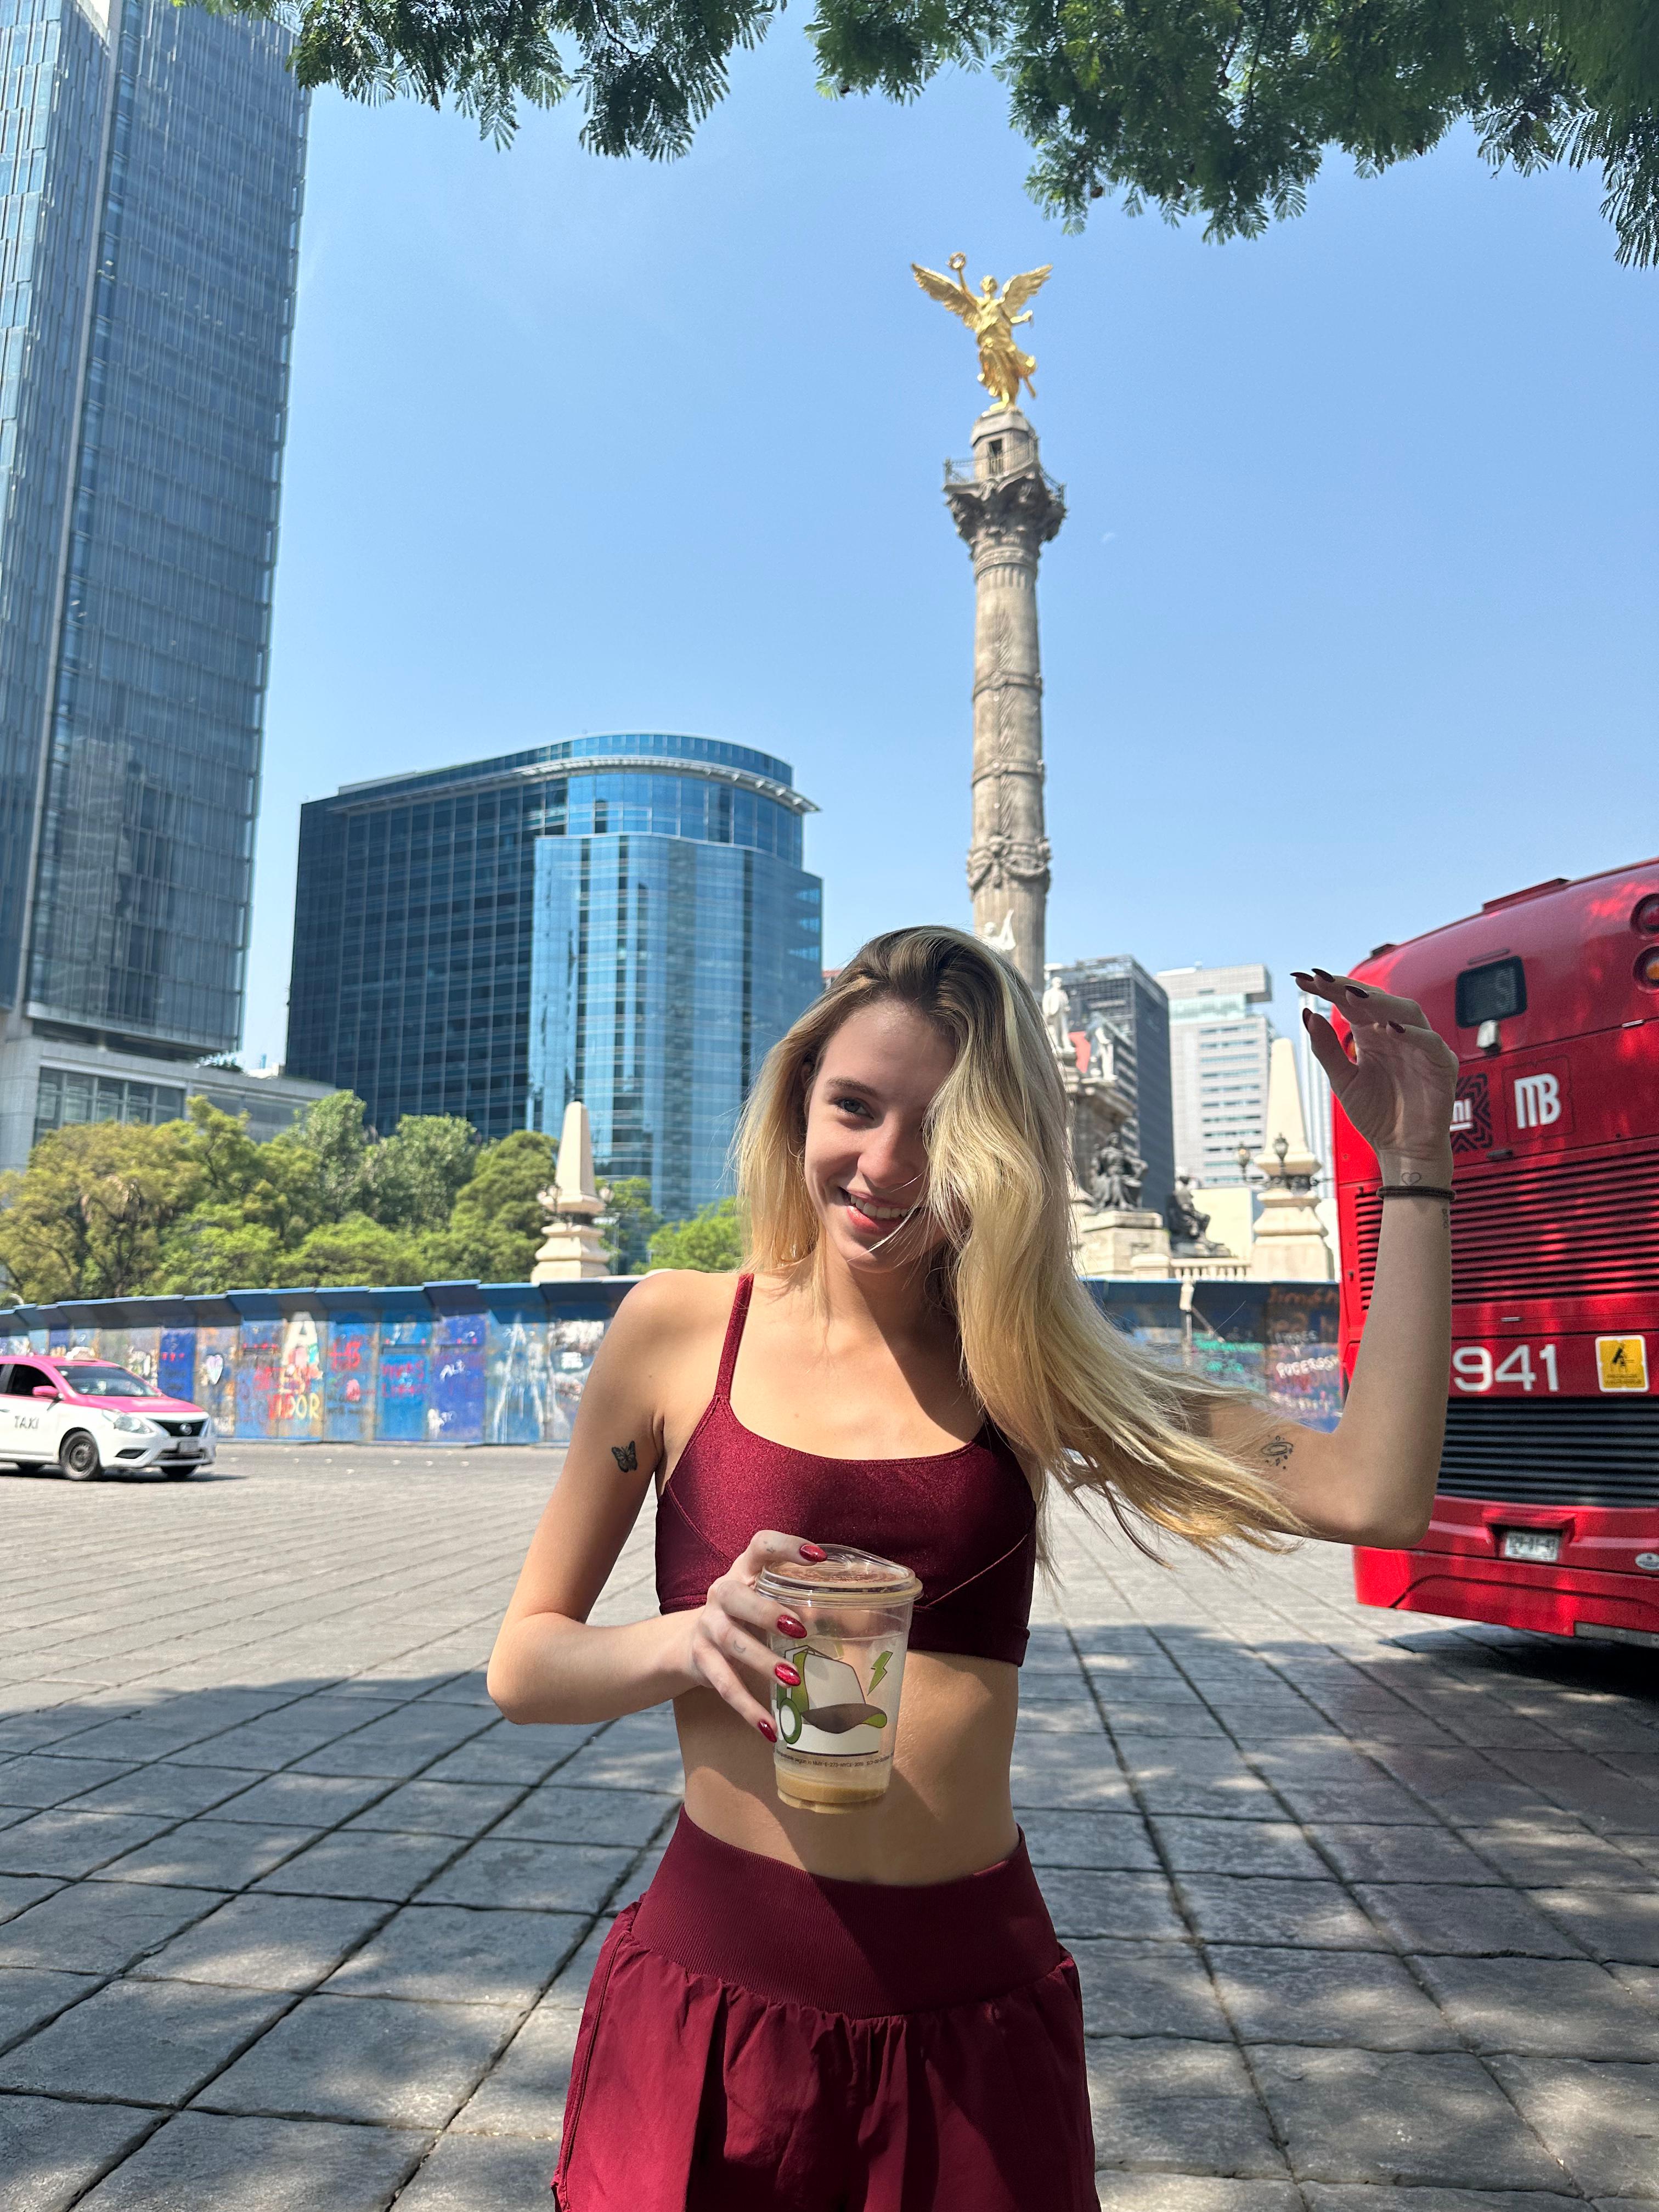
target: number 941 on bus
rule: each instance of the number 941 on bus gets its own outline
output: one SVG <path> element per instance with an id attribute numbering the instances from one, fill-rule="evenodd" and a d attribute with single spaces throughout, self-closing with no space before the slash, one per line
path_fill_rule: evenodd
<path id="1" fill-rule="evenodd" d="M 1559 1357 L 1557 1345 L 1552 1341 L 1535 1347 L 1524 1342 L 1515 1344 L 1459 1346 L 1453 1353 L 1451 1378 L 1454 1390 L 1464 1394 L 1484 1394 L 1497 1390 L 1529 1394 L 1537 1389 L 1550 1395 L 1560 1389 Z"/>
<path id="2" fill-rule="evenodd" d="M 1453 1395 L 1561 1394 L 1577 1398 L 1624 1392 L 1647 1393 L 1650 1389 L 1647 1338 L 1638 1334 L 1612 1335 L 1568 1335 L 1547 1342 L 1503 1340 L 1494 1343 L 1465 1342 L 1455 1346 L 1451 1359 L 1451 1388 Z"/>

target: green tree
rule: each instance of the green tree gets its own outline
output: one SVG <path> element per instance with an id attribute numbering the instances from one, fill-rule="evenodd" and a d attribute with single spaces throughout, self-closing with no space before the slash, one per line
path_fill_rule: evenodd
<path id="1" fill-rule="evenodd" d="M 424 1255 L 419 1241 L 359 1212 L 314 1227 L 298 1245 L 280 1255 L 276 1280 L 289 1286 L 331 1285 L 385 1286 L 422 1282 L 424 1275 Z"/>
<path id="2" fill-rule="evenodd" d="M 429 1278 L 506 1282 L 526 1280 L 544 1233 L 544 1212 L 537 1194 L 552 1183 L 556 1147 L 552 1139 L 540 1131 L 520 1130 L 481 1149 L 474 1175 L 457 1197 L 447 1228 L 425 1242 Z"/>
<path id="3" fill-rule="evenodd" d="M 648 1177 L 623 1177 L 600 1192 L 606 1202 L 606 1211 L 596 1222 L 611 1271 L 618 1275 L 644 1273 L 649 1264 L 651 1240 L 663 1224 L 650 1203 L 651 1188 Z"/>
<path id="4" fill-rule="evenodd" d="M 175 1121 L 154 1127 L 108 1122 L 64 1127 L 40 1139 L 25 1168 L 0 1176 L 0 1265 L 15 1295 L 35 1304 L 71 1297 L 102 1298 L 137 1295 L 151 1286 L 164 1233 L 203 1195 L 204 1170 L 191 1153 L 188 1123 Z"/>
<path id="5" fill-rule="evenodd" d="M 649 1256 L 651 1268 L 682 1268 L 719 1273 L 731 1272 L 739 1267 L 743 1255 L 743 1232 L 737 1200 L 728 1197 L 704 1206 L 692 1219 L 666 1224 L 651 1237 Z"/>
<path id="6" fill-rule="evenodd" d="M 368 1210 L 372 1181 L 374 1140 L 366 1127 L 364 1102 L 349 1091 L 337 1091 L 315 1102 L 293 1127 L 257 1146 L 256 1179 L 242 1200 L 248 1219 L 272 1231 L 281 1249 L 292 1249 L 316 1226 Z"/>
<path id="7" fill-rule="evenodd" d="M 392 1228 L 421 1233 L 447 1227 L 457 1195 L 472 1176 L 478 1158 L 478 1135 L 470 1121 L 454 1115 L 404 1115 L 389 1138 L 373 1146 L 368 1165 L 374 1218 Z"/>
<path id="8" fill-rule="evenodd" d="M 315 1102 L 307 1110 L 295 1133 L 297 1144 L 307 1157 L 315 1177 L 317 1199 L 324 1219 L 338 1221 L 363 1206 L 372 1178 L 371 1153 L 374 1141 L 366 1126 L 364 1102 L 351 1092 L 339 1090 Z M 281 1136 L 271 1146 L 284 1142 Z"/>
<path id="9" fill-rule="evenodd" d="M 216 1294 L 230 1290 L 272 1287 L 282 1280 L 283 1249 L 276 1231 L 250 1220 L 240 1205 L 198 1206 L 172 1224 L 161 1238 L 154 1288 L 166 1293 L 195 1295 Z"/>
<path id="10" fill-rule="evenodd" d="M 1173 217 L 1201 216 L 1212 237 L 1255 234 L 1272 219 L 1297 213 L 1328 148 L 1340 149 L 1368 175 L 1425 151 L 1456 125 L 1468 122 L 1488 163 L 1529 171 L 1559 161 L 1601 166 L 1620 260 L 1642 265 L 1659 258 L 1659 13 L 1645 0 L 820 0 L 808 27 L 826 91 L 914 98 L 941 69 L 992 67 L 1007 87 L 1012 119 L 1037 156 L 1030 185 L 1039 201 L 1075 224 L 1109 188 Z M 437 106 L 448 95 L 501 144 L 512 137 L 519 100 L 548 107 L 574 94 L 585 112 L 583 143 L 604 155 L 678 155 L 726 91 L 731 56 L 762 38 L 784 0 L 628 0 L 597 9 L 581 0 L 210 0 L 210 4 L 294 22 L 295 76 L 371 102 L 406 93 Z"/>
<path id="11" fill-rule="evenodd" d="M 232 1115 L 214 1106 L 204 1095 L 186 1099 L 185 1116 L 189 1153 L 203 1170 L 207 1202 L 216 1205 L 240 1204 L 257 1185 L 264 1172 L 264 1147 L 247 1135 L 248 1115 Z"/>

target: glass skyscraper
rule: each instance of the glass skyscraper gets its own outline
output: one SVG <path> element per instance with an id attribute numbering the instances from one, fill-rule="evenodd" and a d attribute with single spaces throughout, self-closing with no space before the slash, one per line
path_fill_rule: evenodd
<path id="1" fill-rule="evenodd" d="M 752 749 L 701 738 L 629 732 L 567 740 L 482 763 L 348 787 L 302 810 L 287 1066 L 291 1073 L 357 1091 L 382 1132 L 405 1113 L 458 1113 L 492 1138 L 523 1126 L 557 1132 L 566 1103 L 579 1097 L 589 1106 L 600 1176 L 647 1176 L 659 1212 L 679 1218 L 725 1189 L 725 1154 L 738 1106 L 767 1049 L 821 989 L 821 885 L 802 868 L 802 820 L 811 804 L 794 789 L 789 764 Z"/>
<path id="2" fill-rule="evenodd" d="M 129 1101 L 158 1071 L 232 1048 L 239 1042 L 307 105 L 286 69 L 285 30 L 149 0 L 0 0 L 0 1003 L 10 1010 L 0 1052 L 0 1159 L 13 1164 L 52 1098 Z"/>
<path id="3" fill-rule="evenodd" d="M 1111 1043 L 1114 1079 L 1131 1109 L 1124 1135 L 1146 1166 L 1139 1203 L 1160 1213 L 1174 1188 L 1176 1164 L 1170 1075 L 1169 1001 L 1162 985 L 1130 956 L 1121 954 L 1050 966 L 1067 993 L 1073 1027 L 1089 1030 L 1097 1019 L 1105 1024 Z"/>

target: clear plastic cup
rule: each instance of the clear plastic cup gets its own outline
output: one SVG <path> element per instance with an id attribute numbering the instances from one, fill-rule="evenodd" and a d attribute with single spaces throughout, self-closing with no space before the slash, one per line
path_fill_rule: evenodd
<path id="1" fill-rule="evenodd" d="M 805 1625 L 805 1636 L 791 1638 L 775 1628 L 769 1634 L 774 1654 L 791 1663 L 802 1678 L 798 1687 L 773 1683 L 775 1786 L 781 1802 L 798 1809 L 827 1813 L 854 1812 L 879 1802 L 890 1783 L 912 1608 L 922 1584 L 908 1568 L 852 1547 L 828 1546 L 823 1561 L 797 1561 L 765 1569 L 756 1582 L 758 1593 Z"/>

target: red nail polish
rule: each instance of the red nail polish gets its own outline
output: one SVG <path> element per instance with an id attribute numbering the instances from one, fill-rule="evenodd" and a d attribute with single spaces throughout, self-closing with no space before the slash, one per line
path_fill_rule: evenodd
<path id="1" fill-rule="evenodd" d="M 803 1541 L 799 1547 L 799 1553 L 802 1559 L 811 1562 L 822 1562 L 827 1558 L 827 1553 L 823 1548 L 813 1543 Z"/>
<path id="2" fill-rule="evenodd" d="M 757 1729 L 768 1741 L 775 1744 L 777 1740 L 775 1729 L 769 1721 L 763 1719 L 757 1723 Z"/>
<path id="3" fill-rule="evenodd" d="M 799 1686 L 801 1676 L 793 1666 L 787 1662 L 779 1662 L 774 1668 L 775 1675 L 780 1682 L 789 1687 Z"/>
<path id="4" fill-rule="evenodd" d="M 786 1613 L 779 1615 L 776 1624 L 779 1633 L 793 1638 L 804 1638 L 807 1633 L 806 1626 L 791 1614 Z"/>

